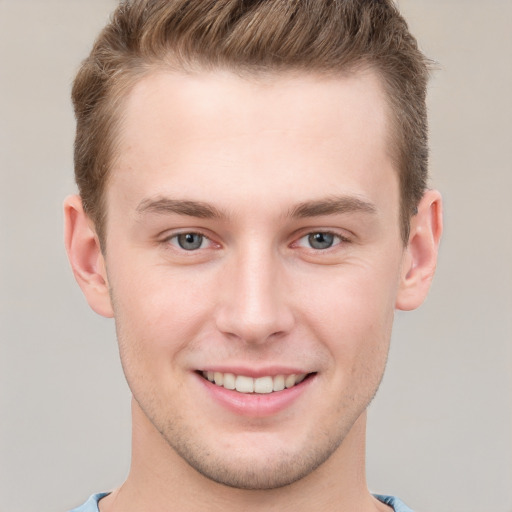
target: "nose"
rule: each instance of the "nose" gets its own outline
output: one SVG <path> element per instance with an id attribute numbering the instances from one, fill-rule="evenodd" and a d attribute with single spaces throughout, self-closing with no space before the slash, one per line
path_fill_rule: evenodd
<path id="1" fill-rule="evenodd" d="M 227 336 L 244 342 L 248 344 L 262 344 L 283 336 L 290 332 L 294 324 L 294 318 L 290 303 L 290 291 L 287 286 L 282 264 L 278 257 L 269 250 L 253 247 L 233 257 L 231 261 L 226 266 L 219 292 L 220 299 L 216 313 L 216 327 Z"/>

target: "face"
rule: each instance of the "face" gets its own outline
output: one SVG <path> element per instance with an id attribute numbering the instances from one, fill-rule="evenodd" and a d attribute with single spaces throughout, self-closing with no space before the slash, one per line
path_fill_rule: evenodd
<path id="1" fill-rule="evenodd" d="M 376 392 L 384 369 L 405 251 L 400 238 L 398 180 L 388 149 L 388 112 L 379 79 L 370 72 L 342 78 L 279 75 L 247 80 L 226 72 L 190 75 L 158 73 L 143 79 L 128 96 L 118 157 L 108 187 L 105 262 L 124 371 L 141 415 L 181 458 L 207 477 L 234 487 L 262 489 L 283 486 L 306 476 L 337 451 Z"/>

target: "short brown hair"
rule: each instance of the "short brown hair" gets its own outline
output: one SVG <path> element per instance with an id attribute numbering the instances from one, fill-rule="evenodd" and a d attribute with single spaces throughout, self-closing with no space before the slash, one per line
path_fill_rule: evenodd
<path id="1" fill-rule="evenodd" d="M 75 146 L 75 175 L 86 213 L 94 222 L 99 238 L 103 243 L 106 210 L 104 192 L 115 154 L 115 146 L 124 98 L 136 82 L 157 68 L 182 69 L 206 69 L 223 68 L 252 73 L 292 70 L 335 74 L 367 66 L 377 71 L 383 82 L 392 114 L 393 145 L 391 152 L 399 173 L 401 204 L 401 232 L 404 243 L 408 241 L 410 220 L 426 188 L 428 151 L 427 119 L 425 102 L 428 77 L 428 61 L 420 51 L 404 20 L 391 0 L 121 0 L 110 22 L 99 35 L 89 56 L 83 63 L 74 82 L 72 95 L 77 123 Z"/>

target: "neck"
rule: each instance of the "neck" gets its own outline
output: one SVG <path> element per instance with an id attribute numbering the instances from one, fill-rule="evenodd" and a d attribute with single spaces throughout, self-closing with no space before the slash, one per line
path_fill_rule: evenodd
<path id="1" fill-rule="evenodd" d="M 137 512 L 141 510 L 151 510 L 155 512 L 168 512 L 172 510 L 186 510 L 190 512 L 226 512 L 242 510 L 249 512 L 264 510 L 270 512 L 279 511 L 308 512 L 312 510 L 373 512 L 377 510 L 390 510 L 370 496 L 367 489 L 365 475 L 365 446 L 366 412 L 360 416 L 342 443 L 329 459 L 307 476 L 288 486 L 267 490 L 248 490 L 232 488 L 212 481 L 197 472 L 172 449 L 155 429 L 135 402 L 133 406 L 133 430 L 132 463 L 128 478 L 123 485 L 101 501 L 100 512 Z"/>

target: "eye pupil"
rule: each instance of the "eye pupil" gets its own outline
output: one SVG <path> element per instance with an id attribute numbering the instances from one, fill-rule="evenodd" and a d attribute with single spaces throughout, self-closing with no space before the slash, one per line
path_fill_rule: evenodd
<path id="1" fill-rule="evenodd" d="M 177 240 L 180 247 L 185 250 L 194 250 L 200 248 L 202 244 L 203 240 L 203 236 L 197 233 L 186 233 L 178 235 Z"/>
<path id="2" fill-rule="evenodd" d="M 329 248 L 333 245 L 334 239 L 334 235 L 330 233 L 324 233 L 318 232 L 320 233 L 313 233 L 308 236 L 308 241 L 312 248 L 317 249 L 324 249 Z"/>

